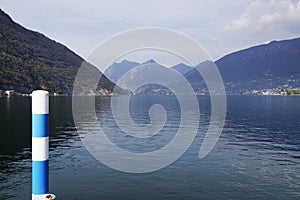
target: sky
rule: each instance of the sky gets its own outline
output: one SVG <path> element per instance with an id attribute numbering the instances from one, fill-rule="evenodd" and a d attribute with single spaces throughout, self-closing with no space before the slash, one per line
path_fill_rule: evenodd
<path id="1" fill-rule="evenodd" d="M 201 45 L 206 51 L 212 60 L 216 60 L 229 53 L 258 44 L 267 43 L 273 40 L 280 40 L 300 37 L 300 0 L 259 0 L 255 1 L 245 0 L 234 1 L 222 0 L 153 0 L 149 1 L 137 0 L 130 0 L 126 1 L 118 0 L 42 0 L 1 0 L 0 5 L 1 9 L 11 16 L 13 20 L 29 29 L 37 31 L 63 44 L 84 58 L 85 58 L 102 42 L 116 34 L 133 29 L 147 27 L 159 27 L 174 30 L 182 33 L 193 39 Z"/>

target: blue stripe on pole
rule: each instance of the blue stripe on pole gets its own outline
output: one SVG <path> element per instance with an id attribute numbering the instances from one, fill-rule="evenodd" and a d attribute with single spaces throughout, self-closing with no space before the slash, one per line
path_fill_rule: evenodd
<path id="1" fill-rule="evenodd" d="M 47 160 L 43 161 L 32 161 L 32 194 L 46 194 L 50 191 L 48 191 L 49 185 L 49 161 Z"/>
<path id="2" fill-rule="evenodd" d="M 48 122 L 49 114 L 32 114 L 32 137 L 47 137 L 48 135 Z"/>

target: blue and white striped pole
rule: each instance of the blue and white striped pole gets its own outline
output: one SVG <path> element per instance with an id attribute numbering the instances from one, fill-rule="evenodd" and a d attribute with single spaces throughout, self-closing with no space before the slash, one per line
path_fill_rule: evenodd
<path id="1" fill-rule="evenodd" d="M 55 199 L 53 194 L 53 198 L 49 196 L 48 191 L 49 193 L 49 137 L 48 133 L 49 127 L 48 128 L 49 118 L 49 92 L 42 90 L 39 90 L 32 92 L 32 199 Z"/>

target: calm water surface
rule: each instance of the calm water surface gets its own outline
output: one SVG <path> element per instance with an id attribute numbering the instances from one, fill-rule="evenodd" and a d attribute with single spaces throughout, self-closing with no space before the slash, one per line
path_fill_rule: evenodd
<path id="1" fill-rule="evenodd" d="M 210 104 L 209 97 L 201 96 L 199 100 L 201 115 L 199 130 L 197 136 L 188 151 L 179 159 L 169 166 L 161 170 L 145 174 L 133 174 L 121 172 L 111 169 L 101 163 L 88 153 L 82 144 L 74 126 L 72 111 L 72 97 L 50 97 L 50 191 L 56 195 L 58 199 L 205 199 L 300 199 L 300 97 L 254 96 L 228 96 L 228 108 L 225 126 L 220 139 L 211 153 L 203 159 L 198 159 L 198 152 L 209 123 L 210 113 Z M 31 112 L 30 97 L 13 97 L 11 98 L 0 98 L 0 199 L 31 199 Z M 177 100 L 171 96 L 140 96 L 132 99 L 130 106 L 132 118 L 136 123 L 141 124 L 149 123 L 148 111 L 150 106 L 158 103 L 165 106 L 168 116 L 167 122 L 162 132 L 149 140 L 137 139 L 127 136 L 116 126 L 110 111 L 110 99 L 97 97 L 96 102 L 97 117 L 108 137 L 119 146 L 130 151 L 143 152 L 152 151 L 160 148 L 167 144 L 175 135 L 180 119 L 180 111 Z"/>

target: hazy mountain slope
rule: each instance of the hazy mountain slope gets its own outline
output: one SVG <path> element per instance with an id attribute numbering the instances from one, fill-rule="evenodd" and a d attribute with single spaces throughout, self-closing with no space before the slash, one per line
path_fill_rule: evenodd
<path id="1" fill-rule="evenodd" d="M 247 89 L 262 89 L 286 87 L 300 87 L 299 83 L 300 77 L 300 38 L 296 39 L 270 42 L 270 43 L 253 47 L 227 55 L 216 62 L 217 65 L 228 88 L 244 90 Z"/>
<path id="2" fill-rule="evenodd" d="M 115 83 L 121 78 L 124 74 L 132 69 L 137 66 L 141 64 L 140 63 L 128 61 L 127 60 L 123 60 L 123 61 L 119 63 L 115 63 L 107 68 L 104 72 L 105 76 L 109 78 L 109 79 Z"/>
<path id="3" fill-rule="evenodd" d="M 178 72 L 182 74 L 185 74 L 194 69 L 193 68 L 193 67 L 188 66 L 182 63 L 180 63 L 172 67 L 174 69 Z"/>
<path id="4" fill-rule="evenodd" d="M 243 91 L 256 90 L 288 88 L 295 88 L 300 87 L 300 38 L 281 41 L 274 41 L 267 44 L 256 46 L 229 54 L 223 57 L 215 62 L 221 74 L 228 92 L 238 93 Z M 194 85 L 198 85 L 194 90 L 200 90 L 203 86 L 201 76 L 194 70 L 185 75 L 188 80 Z"/>

